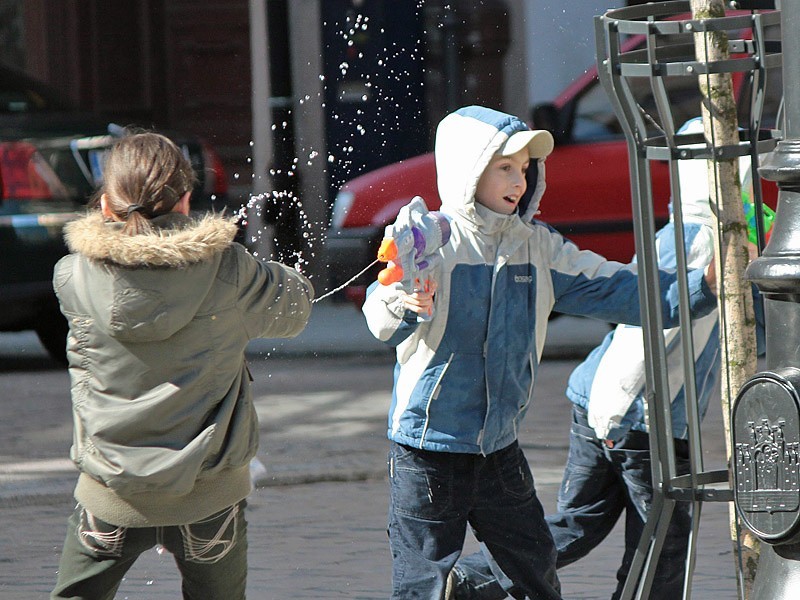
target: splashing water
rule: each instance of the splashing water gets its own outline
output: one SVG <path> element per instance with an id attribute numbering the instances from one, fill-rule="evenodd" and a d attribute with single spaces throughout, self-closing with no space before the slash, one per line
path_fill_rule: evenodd
<path id="1" fill-rule="evenodd" d="M 374 48 L 367 53 L 362 51 L 366 39 L 380 39 L 387 31 L 360 11 L 361 2 L 357 2 L 343 20 L 331 28 L 341 52 L 327 67 L 331 73 L 317 75 L 321 90 L 294 89 L 297 106 L 303 107 L 315 101 L 343 133 L 339 139 L 331 139 L 325 149 L 298 145 L 296 157 L 283 170 L 251 175 L 254 182 L 265 176 L 288 178 L 304 175 L 303 167 L 315 167 L 327 173 L 331 189 L 337 189 L 352 177 L 365 171 L 368 165 L 364 158 L 365 144 L 369 144 L 369 152 L 391 150 L 392 143 L 385 132 L 390 127 L 389 118 L 402 112 L 424 111 L 417 88 L 406 80 L 413 76 L 406 65 L 418 63 L 424 56 L 422 40 L 406 44 L 388 38 L 382 50 Z M 278 260 L 301 270 L 309 265 L 324 243 L 324 224 L 318 222 L 320 212 L 314 203 L 316 217 L 310 219 L 297 195 L 288 190 L 251 195 L 246 205 L 240 208 L 236 214 L 242 226 L 247 227 L 248 245 L 259 260 L 270 260 L 277 249 Z M 339 85 L 340 80 L 358 81 L 349 97 L 351 104 L 325 101 L 331 88 Z M 317 298 L 317 302 L 345 288 L 373 266 L 373 262 L 343 284 Z M 271 124 L 271 130 L 279 135 L 293 128 L 288 123 L 279 121 Z M 282 248 L 280 240 L 282 235 L 292 236 L 293 242 Z M 422 10 L 424 0 L 416 0 L 417 9 Z M 257 249 L 261 240 L 269 250 Z M 268 222 L 261 226 L 265 216 Z"/>
<path id="2" fill-rule="evenodd" d="M 355 275 L 339 286 L 327 292 L 321 296 L 313 300 L 312 303 L 315 303 L 321 300 L 330 296 L 346 287 L 360 276 L 365 273 L 379 261 L 376 259 L 366 267 Z"/>

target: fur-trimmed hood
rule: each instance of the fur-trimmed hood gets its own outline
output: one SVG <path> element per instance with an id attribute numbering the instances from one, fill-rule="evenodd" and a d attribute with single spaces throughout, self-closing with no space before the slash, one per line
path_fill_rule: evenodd
<path id="1" fill-rule="evenodd" d="M 122 232 L 122 223 L 108 222 L 97 212 L 67 224 L 64 237 L 71 252 L 56 269 L 56 286 L 60 285 L 59 279 L 68 276 L 74 278 L 74 288 L 98 326 L 111 336 L 120 340 L 141 342 L 168 338 L 191 321 L 214 284 L 224 257 L 238 245 L 232 242 L 237 228 L 231 220 L 217 216 L 207 216 L 197 221 L 176 212 L 153 218 L 154 232 L 132 236 Z"/>
<path id="2" fill-rule="evenodd" d="M 149 234 L 131 236 L 122 232 L 122 223 L 107 222 L 99 212 L 68 223 L 65 227 L 65 240 L 70 251 L 78 253 L 90 259 L 113 263 L 127 267 L 180 267 L 208 260 L 228 247 L 236 235 L 237 227 L 233 220 L 214 215 L 210 215 L 196 221 L 177 213 L 170 213 L 153 219 L 154 231 Z"/>

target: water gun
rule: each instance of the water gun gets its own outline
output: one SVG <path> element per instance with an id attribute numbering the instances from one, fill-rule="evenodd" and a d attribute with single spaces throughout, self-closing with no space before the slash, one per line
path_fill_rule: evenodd
<path id="1" fill-rule="evenodd" d="M 758 245 L 755 215 L 755 208 L 753 204 L 747 200 L 743 200 L 744 213 L 748 231 L 748 240 L 752 243 Z M 765 237 L 765 241 L 769 241 L 770 236 L 775 217 L 775 213 L 767 204 L 762 204 L 763 229 Z"/>
<path id="2" fill-rule="evenodd" d="M 425 277 L 425 272 L 439 260 L 437 251 L 449 241 L 451 233 L 449 218 L 439 211 L 429 211 L 422 197 L 416 196 L 408 204 L 401 208 L 394 224 L 386 227 L 385 234 L 377 255 L 379 261 L 387 263 L 386 267 L 378 275 L 379 284 L 388 285 L 399 282 L 407 293 L 429 289 L 430 282 Z"/>
<path id="3" fill-rule="evenodd" d="M 755 206 L 751 200 L 752 190 L 752 178 L 749 170 L 748 170 L 742 183 L 742 197 L 745 220 L 748 231 L 748 240 L 753 244 L 758 245 L 758 239 L 756 225 Z M 765 242 L 769 240 L 776 213 L 768 206 L 762 203 L 762 211 L 763 227 Z"/>

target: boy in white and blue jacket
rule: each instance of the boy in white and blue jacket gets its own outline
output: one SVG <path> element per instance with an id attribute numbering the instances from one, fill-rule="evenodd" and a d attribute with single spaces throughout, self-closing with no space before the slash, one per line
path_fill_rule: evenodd
<path id="1" fill-rule="evenodd" d="M 620 598 L 652 502 L 653 492 L 648 429 L 646 419 L 644 347 L 641 328 L 621 325 L 609 334 L 570 375 L 566 395 L 573 405 L 569 452 L 555 514 L 545 517 L 558 550 L 557 567 L 562 568 L 584 557 L 607 537 L 624 511 L 625 515 L 625 551 L 617 574 L 618 584 L 611 600 Z M 678 166 L 684 229 L 684 251 L 689 269 L 701 269 L 712 263 L 714 252 L 714 222 L 708 195 L 706 160 L 681 161 Z M 687 548 L 691 526 L 690 503 L 678 502 L 674 508 L 650 592 L 650 600 L 666 600 L 682 596 Z M 680 330 L 674 327 L 664 331 L 676 465 L 678 474 L 689 473 L 688 431 Z M 701 419 L 705 414 L 721 368 L 717 309 L 692 321 L 697 407 Z M 490 566 L 490 559 L 478 552 L 459 561 L 452 574 L 455 600 L 501 600 L 508 597 L 510 582 Z M 677 269 L 674 221 L 670 220 L 656 235 L 656 247 L 660 268 Z M 763 352 L 763 312 L 759 301 L 755 302 L 759 348 Z M 688 121 L 678 133 L 703 132 L 700 118 Z M 739 163 L 742 175 L 749 169 L 749 157 Z"/>
<path id="2" fill-rule="evenodd" d="M 581 250 L 546 225 L 534 219 L 545 187 L 544 162 L 552 147 L 552 137 L 545 131 L 532 131 L 517 117 L 474 105 L 445 116 L 437 130 L 435 152 L 442 211 L 450 217 L 451 240 L 437 252 L 440 258 L 432 273 L 436 292 L 407 292 L 399 284 L 371 286 L 363 310 L 372 334 L 398 348 L 388 426 L 390 490 L 389 535 L 393 558 L 393 598 L 443 598 L 449 573 L 461 552 L 468 523 L 523 598 L 561 598 L 556 571 L 556 553 L 525 457 L 517 444 L 517 429 L 529 406 L 544 343 L 549 313 L 556 311 L 617 322 L 641 323 L 635 266 L 611 262 L 592 252 Z M 694 314 L 704 314 L 716 307 L 716 298 L 699 270 L 689 273 L 690 298 Z M 677 286 L 674 273 L 660 273 L 665 324 L 677 324 Z M 537 179 L 531 199 L 525 203 L 526 173 L 531 158 L 537 161 Z M 433 308 L 431 319 L 417 318 Z"/>

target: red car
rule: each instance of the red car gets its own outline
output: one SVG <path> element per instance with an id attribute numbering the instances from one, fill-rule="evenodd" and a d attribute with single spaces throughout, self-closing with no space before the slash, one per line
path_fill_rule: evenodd
<path id="1" fill-rule="evenodd" d="M 545 166 L 547 186 L 541 205 L 539 218 L 555 228 L 583 249 L 590 249 L 610 259 L 627 262 L 633 257 L 634 245 L 628 155 L 624 136 L 604 90 L 598 81 L 596 68 L 591 68 L 569 86 L 550 104 L 537 106 L 533 113 L 534 126 L 551 130 L 557 143 Z M 374 260 L 386 225 L 394 221 L 399 209 L 417 195 L 423 196 L 430 210 L 438 209 L 441 203 L 437 190 L 433 153 L 428 153 L 378 169 L 355 178 L 343 185 L 334 203 L 331 228 L 327 232 L 326 249 L 332 285 L 340 285 Z M 700 104 L 696 78 L 685 77 L 667 79 L 675 124 L 679 124 L 699 114 Z M 667 162 L 650 161 L 656 217 L 662 224 L 667 221 L 670 190 Z M 375 279 L 377 267 L 346 288 L 345 295 L 358 304 L 363 302 L 366 286 Z M 781 84 L 773 80 L 771 98 L 764 110 L 765 117 L 774 113 L 780 96 Z M 764 187 L 766 204 L 775 207 L 777 189 L 772 183 Z M 647 85 L 640 90 L 642 94 L 650 93 Z M 640 104 L 648 106 L 646 98 L 640 98 Z"/>

